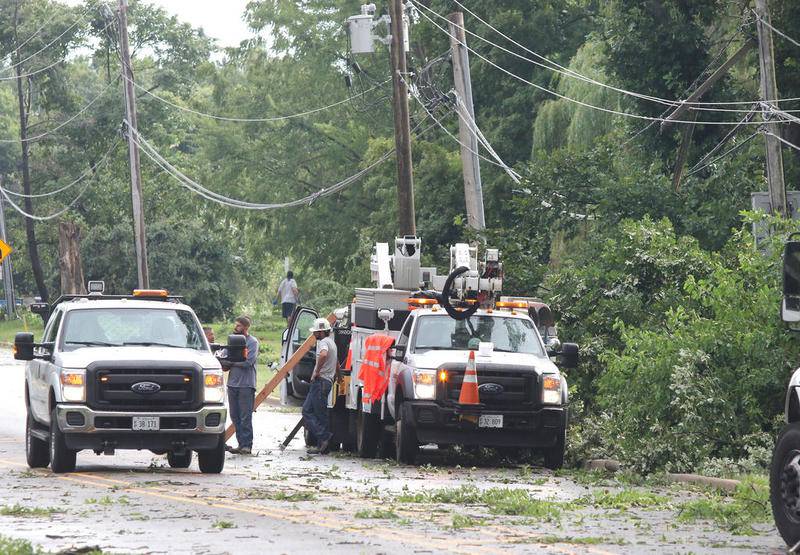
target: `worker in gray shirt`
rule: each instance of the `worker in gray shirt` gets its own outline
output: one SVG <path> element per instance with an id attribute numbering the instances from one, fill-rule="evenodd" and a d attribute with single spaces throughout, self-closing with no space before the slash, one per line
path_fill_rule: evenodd
<path id="1" fill-rule="evenodd" d="M 244 335 L 246 339 L 247 356 L 245 362 L 231 363 L 224 360 L 220 361 L 224 370 L 229 371 L 227 386 L 230 416 L 235 428 L 238 447 L 234 448 L 226 446 L 226 450 L 235 454 L 250 454 L 252 450 L 253 436 L 252 417 L 254 406 L 256 383 L 256 366 L 259 347 L 259 341 L 248 332 L 252 322 L 248 316 L 240 316 L 235 321 L 234 333 Z"/>
<path id="2" fill-rule="evenodd" d="M 311 386 L 304 402 L 302 411 L 304 424 L 316 446 L 307 451 L 313 454 L 326 454 L 329 450 L 329 444 L 332 434 L 329 430 L 328 411 L 328 399 L 336 373 L 338 365 L 338 354 L 336 345 L 331 335 L 331 326 L 326 318 L 317 318 L 309 331 L 313 333 L 317 341 L 316 346 L 316 363 L 311 378 Z"/>

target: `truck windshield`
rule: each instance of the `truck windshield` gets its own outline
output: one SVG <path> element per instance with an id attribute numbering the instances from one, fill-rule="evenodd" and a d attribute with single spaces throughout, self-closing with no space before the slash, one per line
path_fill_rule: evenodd
<path id="1" fill-rule="evenodd" d="M 457 321 L 447 316 L 420 316 L 414 336 L 414 350 L 419 351 L 435 349 L 442 350 L 476 350 L 479 342 L 493 342 L 495 351 L 531 354 L 544 356 L 544 352 L 532 322 L 526 319 L 497 316 L 474 316 L 464 321 Z"/>
<path id="2" fill-rule="evenodd" d="M 61 343 L 62 350 L 67 351 L 88 347 L 107 346 L 159 346 L 205 350 L 206 346 L 202 333 L 192 313 L 184 310 L 133 308 L 100 308 L 69 311 L 64 322 Z"/>

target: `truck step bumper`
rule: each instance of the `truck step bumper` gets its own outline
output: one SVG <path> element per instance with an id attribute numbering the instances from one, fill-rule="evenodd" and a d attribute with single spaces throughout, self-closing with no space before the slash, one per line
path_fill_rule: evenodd
<path id="1" fill-rule="evenodd" d="M 159 417 L 159 430 L 145 433 L 151 435 L 175 433 L 186 435 L 214 435 L 224 432 L 228 410 L 222 405 L 210 405 L 196 411 L 176 412 L 128 412 L 96 411 L 82 405 L 57 405 L 58 426 L 66 434 L 99 434 L 120 436 L 126 434 L 141 434 L 141 432 L 133 432 L 133 417 Z"/>
<path id="2" fill-rule="evenodd" d="M 558 440 L 567 424 L 567 407 L 550 407 L 527 411 L 503 411 L 486 408 L 482 410 L 464 410 L 458 406 L 444 406 L 431 402 L 412 402 L 408 408 L 412 421 L 415 425 L 417 437 L 420 443 L 455 444 L 494 447 L 551 447 Z M 476 422 L 480 415 L 503 415 L 503 428 L 480 428 Z"/>

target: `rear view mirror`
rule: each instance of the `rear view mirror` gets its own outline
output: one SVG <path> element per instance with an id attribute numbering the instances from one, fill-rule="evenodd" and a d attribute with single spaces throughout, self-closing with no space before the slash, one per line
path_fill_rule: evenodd
<path id="1" fill-rule="evenodd" d="M 34 338 L 32 333 L 20 332 L 15 335 L 13 351 L 15 359 L 29 361 L 34 359 Z"/>
<path id="2" fill-rule="evenodd" d="M 577 344 L 571 343 L 564 343 L 562 346 L 561 351 L 556 354 L 560 357 L 560 365 L 562 368 L 573 369 L 578 366 L 579 358 L 579 349 Z"/>
<path id="3" fill-rule="evenodd" d="M 246 340 L 245 336 L 236 334 L 228 335 L 227 355 L 226 360 L 230 362 L 236 363 L 245 361 L 247 357 Z"/>
<path id="4" fill-rule="evenodd" d="M 402 362 L 405 358 L 407 346 L 403 345 L 393 347 L 393 352 L 390 358 L 394 360 Z"/>
<path id="5" fill-rule="evenodd" d="M 793 329 L 800 329 L 800 241 L 792 239 L 800 236 L 800 234 L 794 233 L 789 238 L 785 244 L 783 258 L 783 297 L 781 305 L 781 319 Z"/>

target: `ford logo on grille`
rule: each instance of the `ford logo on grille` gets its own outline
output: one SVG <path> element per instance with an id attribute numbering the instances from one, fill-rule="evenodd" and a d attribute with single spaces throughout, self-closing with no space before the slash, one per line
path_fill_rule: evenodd
<path id="1" fill-rule="evenodd" d="M 145 381 L 136 383 L 131 386 L 131 390 L 136 393 L 143 395 L 149 395 L 154 394 L 160 391 L 161 387 L 159 384 L 153 382 Z"/>
<path id="2" fill-rule="evenodd" d="M 479 386 L 479 391 L 480 395 L 495 396 L 499 395 L 504 392 L 504 388 L 502 385 L 494 383 L 486 383 Z"/>

